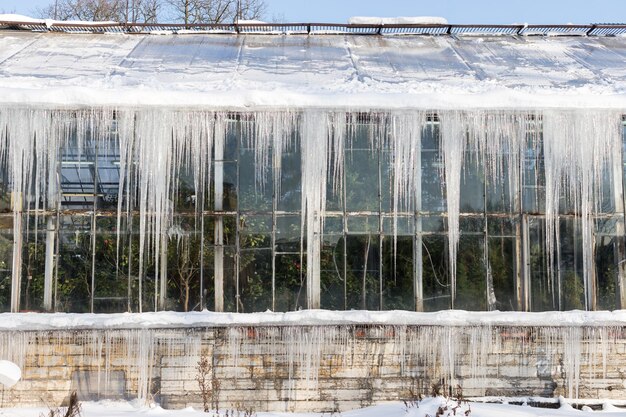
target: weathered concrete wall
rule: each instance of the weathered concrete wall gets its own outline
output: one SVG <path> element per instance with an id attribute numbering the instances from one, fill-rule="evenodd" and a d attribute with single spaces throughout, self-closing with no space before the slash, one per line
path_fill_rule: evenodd
<path id="1" fill-rule="evenodd" d="M 0 332 L 0 359 L 11 359 L 23 368 L 23 380 L 1 394 L 2 406 L 60 405 L 74 389 L 82 399 L 113 398 L 140 398 L 158 400 L 165 408 L 202 407 L 202 400 L 196 379 L 198 362 L 204 355 L 210 363 L 208 378 L 219 382 L 220 388 L 213 396 L 221 408 L 290 411 L 321 411 L 344 410 L 384 401 L 408 399 L 418 393 L 428 393 L 433 383 L 444 380 L 449 386 L 461 385 L 466 396 L 500 395 L 505 396 L 555 396 L 590 398 L 626 398 L 626 327 L 528 327 L 344 326 L 235 327 L 174 329 L 40 331 Z"/>

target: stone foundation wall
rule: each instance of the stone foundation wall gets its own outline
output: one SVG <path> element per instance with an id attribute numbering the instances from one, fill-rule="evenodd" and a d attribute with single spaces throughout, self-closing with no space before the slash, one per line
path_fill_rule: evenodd
<path id="1" fill-rule="evenodd" d="M 0 332 L 0 358 L 14 361 L 22 367 L 23 379 L 15 386 L 2 392 L 0 406 L 56 406 L 62 404 L 73 390 L 77 391 L 80 399 L 139 398 L 159 401 L 165 408 L 202 407 L 202 399 L 197 380 L 199 362 L 204 356 L 209 364 L 206 375 L 209 384 L 220 384 L 210 399 L 222 408 L 261 411 L 341 411 L 391 400 L 402 400 L 429 393 L 433 384 L 442 382 L 449 387 L 461 386 L 465 396 L 556 396 L 587 398 L 626 398 L 626 327 L 506 327 L 476 326 L 468 327 L 408 326 L 326 326 L 282 326 L 192 328 Z"/>

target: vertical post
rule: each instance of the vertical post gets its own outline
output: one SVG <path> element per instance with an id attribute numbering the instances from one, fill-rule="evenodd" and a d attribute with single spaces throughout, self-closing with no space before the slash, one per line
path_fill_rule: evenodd
<path id="1" fill-rule="evenodd" d="M 525 172 L 524 168 L 525 158 L 526 139 L 525 137 L 518 149 L 517 180 L 514 184 L 518 187 L 514 192 L 514 208 L 518 213 L 518 220 L 515 224 L 515 252 L 516 256 L 515 263 L 515 289 L 516 293 L 517 309 L 521 311 L 530 311 L 530 307 L 528 302 L 529 288 L 526 283 L 529 278 L 529 267 L 528 232 L 527 221 L 523 212 L 523 197 L 525 178 Z M 524 117 L 522 121 L 528 129 L 528 120 Z"/>
<path id="2" fill-rule="evenodd" d="M 127 284 L 127 304 L 128 312 L 132 312 L 132 291 L 133 285 L 132 281 L 133 279 L 131 274 L 132 272 L 132 250 L 133 230 L 132 232 L 133 217 L 131 214 L 127 214 L 127 221 L 128 249 L 128 264 L 127 275 L 128 279 Z M 139 301 L 141 296 L 141 293 L 139 293 Z M 131 185 L 129 180 L 129 190 Z"/>
<path id="3" fill-rule="evenodd" d="M 224 257 L 223 234 L 223 217 L 219 215 L 215 218 L 214 241 L 214 307 L 215 311 L 220 312 L 224 311 L 224 266 L 223 261 Z M 223 193 L 224 165 L 223 160 L 224 156 L 225 126 L 221 123 L 216 123 L 214 135 L 214 211 L 218 212 L 223 210 Z"/>
<path id="4" fill-rule="evenodd" d="M 522 223 L 521 228 L 522 244 L 522 281 L 520 287 L 520 292 L 519 296 L 521 300 L 521 306 L 523 311 L 530 311 L 532 307 L 530 295 L 531 291 L 530 274 L 530 253 L 529 230 L 528 216 L 524 214 L 521 217 Z"/>
<path id="5" fill-rule="evenodd" d="M 276 311 L 275 303 L 276 301 L 276 245 L 277 223 L 277 218 L 276 213 L 278 209 L 278 200 L 277 189 L 279 188 L 280 184 L 278 180 L 280 171 L 279 171 L 281 164 L 281 154 L 280 149 L 272 148 L 272 171 L 273 175 L 272 182 L 273 186 L 272 193 L 272 218 L 271 241 L 271 271 L 272 269 L 271 286 L 272 294 L 271 301 L 271 307 L 272 311 Z"/>
<path id="6" fill-rule="evenodd" d="M 618 292 L 616 309 L 626 309 L 626 246 L 624 240 L 625 231 L 624 230 L 623 224 L 618 223 L 616 232 L 618 235 L 618 239 L 615 246 L 618 271 L 617 284 Z"/>
<path id="7" fill-rule="evenodd" d="M 159 268 L 159 287 L 158 306 L 155 306 L 155 311 L 165 309 L 165 305 L 167 289 L 167 254 L 168 240 L 167 233 L 161 233 L 160 261 Z"/>
<path id="8" fill-rule="evenodd" d="M 321 241 L 321 213 L 315 212 L 307 215 L 313 216 L 313 233 L 308 234 L 313 237 L 311 242 L 307 242 L 307 245 L 311 245 L 307 252 L 307 309 L 320 309 L 320 275 Z"/>
<path id="9" fill-rule="evenodd" d="M 341 201 L 342 207 L 342 235 L 343 239 L 342 256 L 342 264 L 344 299 L 344 310 L 348 310 L 347 295 L 347 242 L 348 234 L 347 211 L 347 200 L 346 173 L 344 168 L 341 179 L 342 183 L 341 191 L 342 191 Z M 346 151 L 344 147 L 344 153 L 338 157 L 342 158 L 345 165 Z"/>
<path id="10" fill-rule="evenodd" d="M 424 132 L 420 132 L 419 138 L 419 142 L 416 147 L 415 158 L 415 170 L 414 174 L 415 180 L 415 188 L 414 192 L 415 198 L 415 202 L 414 221 L 415 227 L 413 247 L 413 263 L 414 289 L 415 309 L 420 312 L 424 310 L 423 281 L 423 255 L 422 251 L 423 239 L 422 233 L 423 229 L 421 213 L 423 209 L 422 196 L 422 136 Z"/>
<path id="11" fill-rule="evenodd" d="M 594 224 L 593 219 L 590 219 L 592 231 L 591 232 L 591 259 L 590 265 L 591 271 L 589 271 L 588 293 L 586 295 L 588 298 L 587 303 L 589 310 L 593 311 L 597 310 L 597 279 L 595 258 L 596 252 L 596 235 L 593 229 Z"/>
<path id="12" fill-rule="evenodd" d="M 617 222 L 616 236 L 618 236 L 616 246 L 615 244 L 617 270 L 618 274 L 617 281 L 617 304 L 616 308 L 621 309 L 626 309 L 626 248 L 624 222 Z M 625 222 L 624 216 L 626 216 L 626 207 L 624 187 L 626 187 L 626 183 L 624 183 L 624 163 L 626 160 L 626 155 L 622 154 L 621 159 L 614 158 L 613 170 L 615 201 L 615 210 L 617 213 L 621 212 Z M 626 141 L 626 120 L 624 120 L 622 126 L 622 143 Z M 623 149 L 623 146 L 619 149 Z"/>
<path id="13" fill-rule="evenodd" d="M 11 304 L 11 312 L 19 312 L 20 307 L 21 287 L 22 247 L 23 240 L 22 229 L 22 193 L 12 193 L 13 219 L 13 237 L 14 235 L 13 244 L 12 271 Z"/>
<path id="14" fill-rule="evenodd" d="M 375 138 L 378 142 L 377 151 L 378 177 L 378 210 L 379 208 L 378 217 L 378 241 L 379 245 L 378 249 L 379 253 L 379 268 L 378 272 L 379 288 L 379 310 L 384 310 L 383 301 L 383 293 L 384 289 L 383 282 L 384 250 L 383 243 L 384 236 L 383 235 L 383 223 L 382 190 L 382 163 L 381 158 L 383 142 L 383 138 Z M 374 129 L 370 121 L 368 128 L 368 130 Z M 364 268 L 368 268 L 366 264 Z"/>
<path id="15" fill-rule="evenodd" d="M 94 156 L 92 176 L 94 182 L 93 205 L 93 210 L 91 216 L 91 281 L 90 312 L 94 314 L 94 299 L 96 292 L 95 272 L 96 268 L 96 243 L 97 223 L 97 219 L 96 215 L 98 207 L 98 196 L 100 195 L 99 190 L 100 186 L 98 181 L 99 177 L 98 157 L 99 155 L 99 142 L 98 137 L 94 137 L 92 132 L 91 140 L 94 142 Z M 100 137 L 103 141 L 104 136 Z"/>
<path id="16" fill-rule="evenodd" d="M 56 239 L 55 240 L 56 232 L 55 223 L 51 217 L 47 218 L 46 235 L 46 251 L 45 262 L 44 285 L 44 290 L 43 307 L 45 311 L 52 311 L 52 290 L 54 274 L 55 243 Z"/>
<path id="17" fill-rule="evenodd" d="M 523 276 L 525 268 L 523 263 L 524 259 L 522 255 L 522 228 L 519 220 L 515 225 L 515 266 L 514 264 L 515 272 L 515 294 L 517 305 L 517 309 L 521 311 L 527 311 L 523 293 Z"/>

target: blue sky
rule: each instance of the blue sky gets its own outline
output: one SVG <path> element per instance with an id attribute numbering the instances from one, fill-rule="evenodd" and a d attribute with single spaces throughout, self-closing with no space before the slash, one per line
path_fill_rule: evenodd
<path id="1" fill-rule="evenodd" d="M 266 17 L 269 21 L 274 17 L 293 22 L 345 22 L 351 16 L 441 16 L 447 18 L 450 23 L 553 23 L 557 24 L 570 23 L 626 22 L 626 0 L 434 0 L 276 0 L 266 0 L 269 9 Z M 47 5 L 54 0 L 0 0 L 0 12 L 14 12 L 20 14 L 32 15 L 33 9 Z"/>

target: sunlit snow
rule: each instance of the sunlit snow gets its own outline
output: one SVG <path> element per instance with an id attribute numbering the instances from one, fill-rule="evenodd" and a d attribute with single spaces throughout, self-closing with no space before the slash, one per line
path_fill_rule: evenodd
<path id="1" fill-rule="evenodd" d="M 4 31 L 0 33 L 0 102 L 71 105 L 164 105 L 230 109 L 327 107 L 357 109 L 419 108 L 429 110 L 433 109 L 575 107 L 626 108 L 626 39 L 617 37 L 462 37 L 323 35 L 247 35 L 243 36 L 193 34 L 162 36 L 143 34 L 56 34 Z"/>
<path id="2" fill-rule="evenodd" d="M 626 411 L 606 403 L 604 410 L 592 411 L 579 411 L 565 403 L 558 409 L 535 408 L 523 405 L 483 404 L 473 402 L 469 404 L 470 417 L 583 417 L 597 415 L 611 417 L 626 417 Z M 207 413 L 189 408 L 181 410 L 166 410 L 156 405 L 150 406 L 141 406 L 135 403 L 102 401 L 97 403 L 87 402 L 82 404 L 82 417 L 133 417 L 137 416 L 180 417 L 216 417 L 215 411 Z M 399 402 L 392 403 L 339 413 L 342 417 L 418 417 L 435 416 L 440 405 L 446 404 L 446 400 L 442 398 L 426 398 L 418 406 L 411 404 L 407 405 Z M 29 417 L 47 413 L 49 409 L 41 408 L 22 408 L 18 409 L 1 409 L 0 415 L 8 417 Z M 330 414 L 310 413 L 283 413 L 260 412 L 253 414 L 259 417 L 317 417 Z M 227 410 L 221 410 L 219 416 L 246 416 L 243 410 Z M 456 415 L 463 416 L 468 407 L 464 405 Z M 450 416 L 455 415 L 451 412 L 443 416 Z M 456 402 L 448 401 L 448 403 L 456 404 Z"/>

